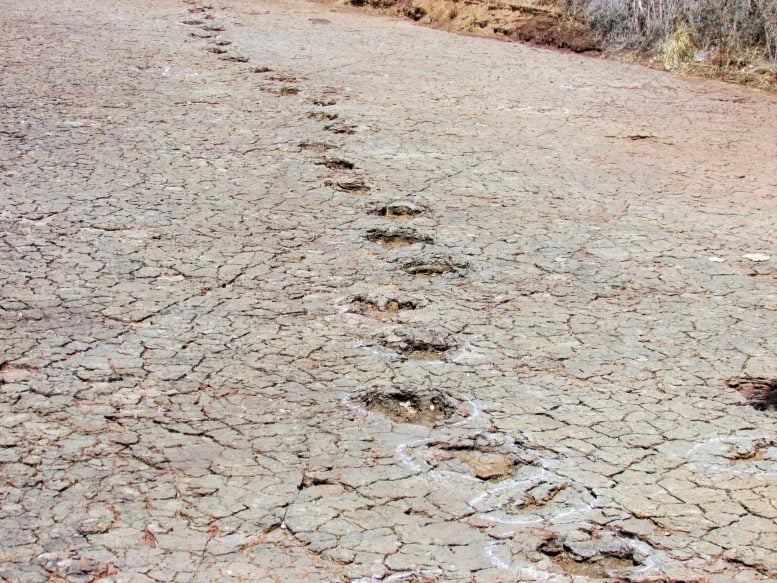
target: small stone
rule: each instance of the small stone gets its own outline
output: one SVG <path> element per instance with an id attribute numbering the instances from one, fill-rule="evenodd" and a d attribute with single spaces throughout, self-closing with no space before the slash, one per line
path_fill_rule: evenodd
<path id="1" fill-rule="evenodd" d="M 464 450 L 456 453 L 457 457 L 465 464 L 474 476 L 484 480 L 498 480 L 507 478 L 514 473 L 515 463 L 513 459 L 509 456 L 504 454 Z"/>
<path id="2" fill-rule="evenodd" d="M 82 520 L 78 526 L 78 532 L 85 535 L 104 533 L 110 529 L 111 523 L 107 521 L 96 518 Z"/>

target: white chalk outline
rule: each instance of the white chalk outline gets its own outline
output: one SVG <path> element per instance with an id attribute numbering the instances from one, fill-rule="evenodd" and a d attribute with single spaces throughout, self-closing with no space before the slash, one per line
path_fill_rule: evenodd
<path id="1" fill-rule="evenodd" d="M 594 501 L 560 509 L 548 515 L 528 514 L 524 517 L 512 516 L 501 510 L 478 511 L 476 506 L 496 495 L 511 489 L 523 493 L 550 478 L 563 484 L 569 481 L 551 470 L 550 466 L 559 465 L 559 460 L 538 456 L 539 465 L 535 472 L 524 478 L 512 478 L 496 483 L 485 482 L 475 477 L 448 470 L 441 470 L 427 466 L 425 470 L 413 454 L 413 449 L 431 443 L 446 439 L 445 428 L 434 429 L 430 432 L 440 434 L 407 440 L 397 445 L 394 450 L 394 455 L 402 465 L 416 473 L 424 473 L 433 481 L 457 480 L 477 483 L 484 485 L 484 491 L 465 502 L 475 513 L 472 517 L 498 524 L 525 527 L 541 525 L 549 526 L 573 516 L 577 519 L 598 507 Z M 511 573 L 528 581 L 569 580 L 569 576 L 522 565 L 508 564 L 495 554 L 496 547 L 506 544 L 502 539 L 489 541 L 483 545 L 483 552 L 495 569 Z M 623 543 L 645 558 L 634 574 L 644 575 L 653 570 L 659 575 L 665 573 L 658 552 L 644 542 L 621 538 Z M 342 403 L 346 409 L 357 412 L 368 418 L 379 417 L 351 399 L 352 395 L 364 390 L 370 384 L 363 384 L 343 394 Z M 460 427 L 470 424 L 483 413 L 472 397 L 463 397 L 470 407 L 470 416 L 449 426 Z M 400 581 L 422 573 L 415 571 L 394 573 L 383 581 Z M 476 431 L 476 436 L 483 433 Z M 697 444 L 696 449 L 704 444 Z M 730 438 L 716 438 L 721 440 Z"/>

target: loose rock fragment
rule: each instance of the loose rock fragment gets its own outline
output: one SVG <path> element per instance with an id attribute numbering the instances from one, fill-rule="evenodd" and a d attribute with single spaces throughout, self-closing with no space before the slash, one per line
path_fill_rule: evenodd
<path id="1" fill-rule="evenodd" d="M 505 454 L 492 452 L 472 450 L 458 450 L 456 455 L 468 468 L 475 477 L 485 480 L 502 480 L 508 478 L 514 473 L 515 465 L 515 460 L 510 456 Z"/>

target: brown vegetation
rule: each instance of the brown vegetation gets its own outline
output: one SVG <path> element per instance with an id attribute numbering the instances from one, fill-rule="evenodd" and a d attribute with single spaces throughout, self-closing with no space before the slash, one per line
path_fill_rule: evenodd
<path id="1" fill-rule="evenodd" d="M 653 64 L 668 70 L 688 72 L 766 86 L 777 84 L 777 0 L 569 0 L 568 12 L 583 22 L 601 38 L 609 53 L 636 53 L 649 58 Z"/>

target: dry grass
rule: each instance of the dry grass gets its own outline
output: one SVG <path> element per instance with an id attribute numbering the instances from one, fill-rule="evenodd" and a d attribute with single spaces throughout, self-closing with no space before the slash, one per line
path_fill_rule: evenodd
<path id="1" fill-rule="evenodd" d="M 654 47 L 684 26 L 689 28 L 697 44 L 712 44 L 728 48 L 752 47 L 757 46 L 763 49 L 764 55 L 777 60 L 777 0 L 569 0 L 570 9 L 586 20 L 591 26 L 615 45 L 632 48 Z"/>
<path id="2" fill-rule="evenodd" d="M 777 83 L 777 0 L 568 0 L 570 11 L 582 19 L 602 37 L 610 53 L 634 51 L 653 56 L 665 69 L 690 71 L 712 76 L 764 85 Z"/>
<path id="3" fill-rule="evenodd" d="M 418 3 L 426 12 L 424 19 L 430 26 L 459 33 L 477 33 L 486 29 L 482 24 L 489 21 L 488 7 L 486 3 L 478 4 L 461 4 L 447 0 L 440 1 L 430 0 L 424 0 Z"/>
<path id="4" fill-rule="evenodd" d="M 694 60 L 695 52 L 691 31 L 689 27 L 684 26 L 677 29 L 673 34 L 662 41 L 659 47 L 659 55 L 664 68 L 667 70 L 679 70 L 685 67 Z"/>

